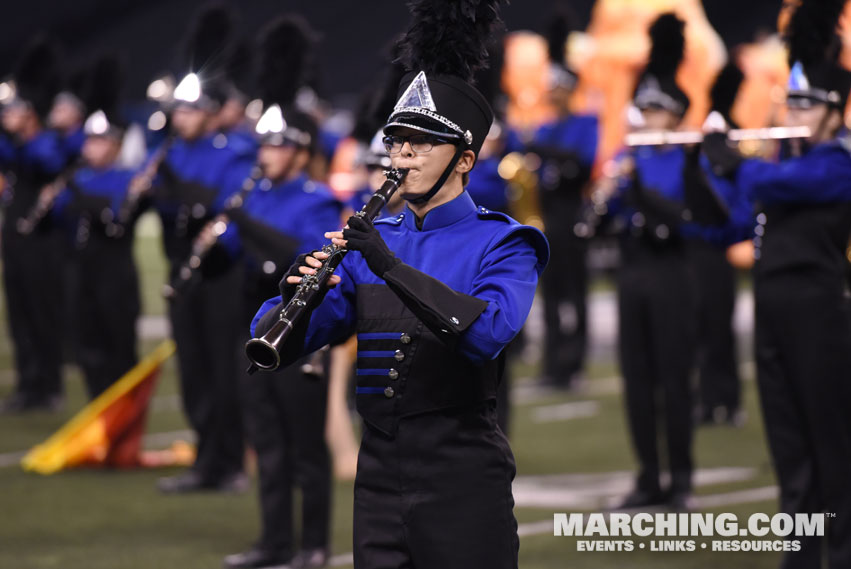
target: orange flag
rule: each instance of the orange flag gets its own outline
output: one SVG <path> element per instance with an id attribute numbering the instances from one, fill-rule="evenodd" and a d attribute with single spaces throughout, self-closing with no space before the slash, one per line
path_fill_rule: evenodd
<path id="1" fill-rule="evenodd" d="M 175 344 L 171 339 L 161 344 L 147 357 L 83 409 L 46 441 L 30 450 L 20 463 L 25 470 L 50 475 L 63 469 L 84 465 L 104 467 L 132 467 L 142 465 L 141 440 L 144 433 L 148 407 L 163 363 L 175 352 Z"/>

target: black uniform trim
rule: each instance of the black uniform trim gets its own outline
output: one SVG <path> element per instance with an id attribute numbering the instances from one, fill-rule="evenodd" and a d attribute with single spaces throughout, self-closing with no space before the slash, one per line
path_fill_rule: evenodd
<path id="1" fill-rule="evenodd" d="M 403 302 L 407 308 L 439 338 L 450 347 L 454 345 L 459 335 L 470 326 L 487 307 L 487 302 L 472 296 L 456 292 L 440 281 L 404 263 L 400 263 L 385 273 L 384 278 L 388 286 Z"/>

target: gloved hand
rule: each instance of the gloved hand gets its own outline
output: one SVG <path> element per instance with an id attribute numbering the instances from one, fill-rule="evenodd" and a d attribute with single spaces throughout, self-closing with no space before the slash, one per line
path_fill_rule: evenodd
<path id="1" fill-rule="evenodd" d="M 308 256 L 311 256 L 318 251 L 313 251 L 299 255 L 283 276 L 279 284 L 279 289 L 284 303 L 288 302 L 294 295 L 300 283 L 291 283 L 286 280 L 290 277 L 296 277 L 300 278 L 304 275 L 299 271 L 300 267 L 310 267 L 306 260 Z"/>
<path id="2" fill-rule="evenodd" d="M 721 132 L 712 132 L 706 134 L 701 145 L 701 149 L 709 161 L 715 174 L 721 177 L 732 178 L 735 174 L 743 158 L 739 152 L 729 146 L 726 133 Z"/>
<path id="3" fill-rule="evenodd" d="M 396 266 L 401 262 L 388 247 L 378 231 L 369 220 L 356 216 L 351 216 L 347 222 L 348 227 L 343 230 L 343 239 L 347 241 L 346 248 L 353 251 L 360 251 L 371 271 L 380 278 L 384 278 L 385 273 Z"/>

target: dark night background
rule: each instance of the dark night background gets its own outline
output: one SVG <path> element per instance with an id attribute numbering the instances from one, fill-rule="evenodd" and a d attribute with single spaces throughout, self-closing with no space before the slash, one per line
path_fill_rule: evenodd
<path id="1" fill-rule="evenodd" d="M 44 31 L 58 38 L 63 45 L 68 68 L 72 68 L 84 59 L 105 50 L 121 54 L 128 66 L 128 82 L 125 92 L 127 99 L 142 99 L 147 83 L 158 73 L 172 68 L 180 52 L 181 40 L 193 15 L 206 2 L 199 0 L 109 0 L 31 1 L 5 0 L 0 23 L 0 78 L 10 73 L 23 45 L 36 33 Z M 363 83 L 376 76 L 381 65 L 380 50 L 407 26 L 408 12 L 403 0 L 244 0 L 231 2 L 240 19 L 238 24 L 244 37 L 252 39 L 264 23 L 283 12 L 300 12 L 322 36 L 318 55 L 320 94 L 339 103 L 362 90 Z M 704 0 L 705 9 L 712 24 L 729 47 L 750 40 L 759 32 L 774 30 L 781 0 Z M 514 0 L 502 11 L 508 30 L 527 29 L 541 31 L 551 10 L 552 0 Z M 587 26 L 594 0 L 575 0 L 571 3 L 581 27 Z"/>

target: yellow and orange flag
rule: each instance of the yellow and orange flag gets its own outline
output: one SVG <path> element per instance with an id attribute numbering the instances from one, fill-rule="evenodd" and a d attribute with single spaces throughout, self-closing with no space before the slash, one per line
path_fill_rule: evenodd
<path id="1" fill-rule="evenodd" d="M 34 447 L 22 459 L 21 464 L 25 470 L 42 474 L 51 474 L 67 468 L 82 466 L 125 468 L 145 465 L 141 448 L 149 404 L 163 363 L 175 352 L 175 344 L 171 339 L 161 344 L 148 356 L 84 408 L 45 442 Z"/>

